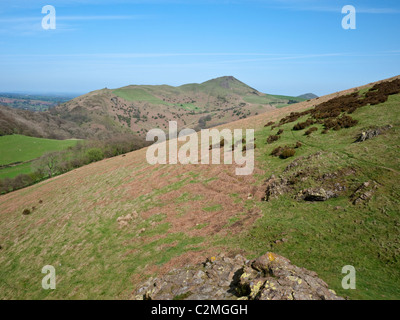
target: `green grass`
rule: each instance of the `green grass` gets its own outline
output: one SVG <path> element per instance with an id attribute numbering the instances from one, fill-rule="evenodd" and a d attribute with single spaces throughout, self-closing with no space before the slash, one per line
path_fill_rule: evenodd
<path id="1" fill-rule="evenodd" d="M 191 103 L 186 103 L 177 105 L 179 107 L 189 111 L 201 111 L 202 109 Z"/>
<path id="2" fill-rule="evenodd" d="M 76 144 L 78 140 L 61 140 L 45 139 L 19 135 L 8 135 L 6 136 L 0 136 L 0 150 L 2 150 L 0 157 L 0 165 L 2 165 L 30 160 L 40 157 L 44 153 L 52 151 L 59 151 Z"/>
<path id="3" fill-rule="evenodd" d="M 8 167 L 0 169 L 0 179 L 8 178 L 12 178 L 17 176 L 20 174 L 28 174 L 32 172 L 32 164 L 30 163 L 25 163 L 17 165 L 10 167 Z"/>
<path id="4" fill-rule="evenodd" d="M 134 88 L 126 87 L 127 88 L 122 88 L 114 90 L 113 93 L 118 96 L 128 101 L 143 101 L 148 102 L 154 104 L 158 104 L 169 105 L 171 104 L 167 103 L 160 99 L 147 92 L 146 90 L 138 88 Z"/>
<path id="5" fill-rule="evenodd" d="M 220 211 L 222 209 L 222 205 L 218 204 L 213 205 L 209 206 L 203 208 L 203 210 L 207 212 L 211 212 Z"/>
<path id="6" fill-rule="evenodd" d="M 19 135 L 9 135 L 5 136 L 0 136 L 0 165 L 5 165 L 20 162 L 24 162 L 33 160 L 48 152 L 59 151 L 75 145 L 78 140 L 61 140 L 45 139 Z M 10 167 L 0 169 L 0 178 L 10 177 L 11 178 L 23 173 L 31 173 L 31 163 L 25 163 Z"/>

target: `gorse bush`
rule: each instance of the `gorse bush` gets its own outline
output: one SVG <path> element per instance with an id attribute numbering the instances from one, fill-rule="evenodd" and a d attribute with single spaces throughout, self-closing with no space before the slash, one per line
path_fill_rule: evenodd
<path id="1" fill-rule="evenodd" d="M 272 135 L 267 138 L 267 143 L 270 144 L 280 139 L 280 136 L 276 135 Z"/>
<path id="2" fill-rule="evenodd" d="M 276 148 L 271 152 L 272 157 L 273 156 L 280 157 L 281 159 L 285 159 L 294 156 L 296 152 L 295 148 L 287 146 L 284 147 L 280 146 Z"/>
<path id="3" fill-rule="evenodd" d="M 391 95 L 400 93 L 400 79 L 382 82 L 375 85 L 366 92 L 364 96 L 360 96 L 357 90 L 350 94 L 333 98 L 325 102 L 319 104 L 311 109 L 301 112 L 293 112 L 280 120 L 279 125 L 281 125 L 293 122 L 306 115 L 311 116 L 304 122 L 297 123 L 293 128 L 293 130 L 301 130 L 318 122 L 325 125 L 324 135 L 329 129 L 338 130 L 351 127 L 357 124 L 357 121 L 345 114 L 353 114 L 358 108 L 369 105 L 377 105 L 386 102 L 389 96 Z"/>
<path id="4" fill-rule="evenodd" d="M 339 118 L 327 119 L 323 122 L 325 129 L 329 130 L 330 129 L 336 130 L 336 131 L 341 129 L 342 128 L 349 128 L 354 126 L 357 125 L 358 121 L 349 116 L 345 115 L 343 115 L 343 116 Z"/>
<path id="5" fill-rule="evenodd" d="M 282 154 L 283 147 L 280 146 L 274 149 L 273 150 L 271 153 L 272 156 L 280 156 L 281 152 Z"/>
<path id="6" fill-rule="evenodd" d="M 318 130 L 318 128 L 317 127 L 313 127 L 309 129 L 305 132 L 305 135 L 309 135 L 314 132 Z"/>
<path id="7" fill-rule="evenodd" d="M 275 124 L 275 122 L 271 121 L 264 125 L 264 127 L 266 127 L 271 126 Z"/>
<path id="8" fill-rule="evenodd" d="M 299 142 L 296 142 L 295 148 L 300 148 L 302 145 L 302 143 L 298 141 Z"/>
<path id="9" fill-rule="evenodd" d="M 302 130 L 314 124 L 315 122 L 314 120 L 310 119 L 309 119 L 304 122 L 298 123 L 293 127 L 293 130 Z"/>
<path id="10" fill-rule="evenodd" d="M 291 157 L 295 155 L 296 151 L 294 148 L 291 148 L 285 147 L 281 153 L 280 156 L 280 158 L 285 159 Z"/>

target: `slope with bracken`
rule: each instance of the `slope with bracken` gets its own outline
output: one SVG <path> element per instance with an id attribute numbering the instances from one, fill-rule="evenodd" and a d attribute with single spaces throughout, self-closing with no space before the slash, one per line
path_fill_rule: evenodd
<path id="1" fill-rule="evenodd" d="M 368 299 L 399 298 L 400 219 L 399 212 L 400 187 L 398 183 L 399 167 L 400 93 L 384 94 L 386 101 L 365 104 L 364 99 L 377 97 L 382 89 L 369 84 L 224 125 L 219 128 L 254 128 L 256 139 L 256 168 L 252 176 L 235 176 L 235 165 L 151 165 L 146 162 L 146 149 L 95 163 L 13 193 L 0 196 L 0 285 L 2 298 L 59 298 L 72 299 L 95 298 L 132 298 L 135 291 L 147 277 L 159 275 L 186 264 L 195 264 L 223 252 L 228 255 L 242 254 L 250 259 L 271 251 L 288 258 L 296 265 L 315 271 L 339 296 Z M 57 273 L 57 290 L 43 290 L 40 284 L 44 275 L 40 272 L 44 265 L 54 265 Z M 357 290 L 344 290 L 341 286 L 342 268 L 347 265 L 353 265 L 357 272 Z M 338 98 L 357 104 L 355 110 L 346 107 L 336 116 Z M 294 149 L 295 154 L 287 158 L 272 155 L 278 147 Z M 308 122 L 317 129 L 306 135 L 309 128 L 294 130 L 295 125 Z M 319 112 L 306 110 L 326 110 L 330 104 L 335 110 L 324 119 Z M 331 123 L 346 125 L 345 116 L 353 119 L 346 128 L 330 127 Z M 279 136 L 276 141 L 266 142 L 271 135 Z"/>

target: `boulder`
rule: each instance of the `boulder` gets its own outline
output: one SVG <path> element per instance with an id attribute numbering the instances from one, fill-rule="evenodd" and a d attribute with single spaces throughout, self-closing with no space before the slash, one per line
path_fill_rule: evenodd
<path id="1" fill-rule="evenodd" d="M 375 182 L 371 181 L 367 181 L 367 182 L 362 183 L 351 196 L 350 198 L 353 204 L 356 205 L 364 203 L 370 200 L 375 192 L 377 188 L 377 184 Z"/>
<path id="2" fill-rule="evenodd" d="M 337 195 L 334 191 L 328 190 L 323 189 L 325 188 L 308 188 L 310 189 L 305 189 L 299 192 L 297 196 L 298 199 L 308 201 L 326 201 L 331 198 L 337 197 Z"/>
<path id="3" fill-rule="evenodd" d="M 392 125 L 388 125 L 386 126 L 380 127 L 367 130 L 360 133 L 355 142 L 363 142 L 367 140 L 375 137 L 380 135 L 393 127 Z"/>

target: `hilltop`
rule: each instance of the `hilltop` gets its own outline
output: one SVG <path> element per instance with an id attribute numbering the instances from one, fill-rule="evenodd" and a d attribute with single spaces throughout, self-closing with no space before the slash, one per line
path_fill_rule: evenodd
<path id="1" fill-rule="evenodd" d="M 24 189 L 0 196 L 0 298 L 69 299 L 135 299 L 135 293 L 148 279 L 168 274 L 171 270 L 201 263 L 208 257 L 218 257 L 222 251 L 231 258 L 239 254 L 249 260 L 273 252 L 290 260 L 293 265 L 312 271 L 340 296 L 352 299 L 398 299 L 400 295 L 400 239 L 400 213 L 399 156 L 400 104 L 399 77 L 336 93 L 223 125 L 218 128 L 254 128 L 256 140 L 256 168 L 252 176 L 235 176 L 235 165 L 149 165 L 146 160 L 146 148 L 88 165 Z M 40 271 L 44 265 L 54 265 L 57 273 L 57 290 L 42 290 L 40 285 L 43 275 Z M 344 290 L 341 285 L 342 267 L 352 265 L 357 270 L 357 290 Z M 225 281 L 233 280 L 226 274 Z M 22 214 L 28 208 L 31 214 Z"/>
<path id="2" fill-rule="evenodd" d="M 306 100 L 318 98 L 318 96 L 312 93 L 308 93 L 301 95 L 297 96 L 297 98 L 305 99 Z"/>

